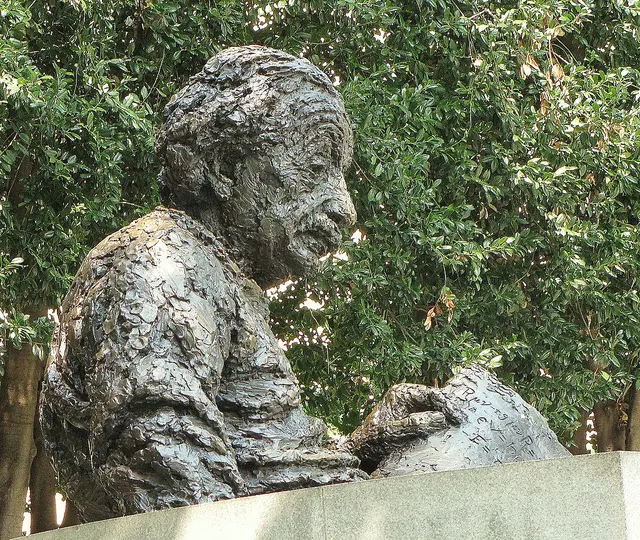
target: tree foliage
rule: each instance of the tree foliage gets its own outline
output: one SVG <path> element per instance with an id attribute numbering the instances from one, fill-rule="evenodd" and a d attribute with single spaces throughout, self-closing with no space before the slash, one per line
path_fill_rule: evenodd
<path id="1" fill-rule="evenodd" d="M 275 329 L 289 348 L 311 409 L 345 431 L 353 428 L 383 390 L 396 381 L 443 382 L 458 365 L 479 361 L 491 367 L 551 419 L 552 427 L 568 437 L 582 413 L 607 398 L 622 404 L 635 392 L 639 327 L 637 288 L 638 166 L 639 8 L 624 0 L 535 0 L 486 2 L 478 0 L 318 0 L 186 2 L 169 1 L 2 0 L 0 55 L 0 181 L 4 190 L 0 212 L 0 251 L 6 262 L 20 256 L 25 262 L 3 281 L 0 308 L 21 310 L 32 304 L 57 306 L 81 258 L 97 240 L 156 203 L 153 137 L 165 101 L 216 51 L 225 46 L 256 42 L 307 56 L 340 84 L 356 134 L 355 161 L 348 180 L 359 214 L 360 241 L 346 242 L 343 256 L 330 258 L 319 278 L 290 285 L 272 304 Z M 324 305 L 319 311 L 299 307 L 309 297 Z"/>

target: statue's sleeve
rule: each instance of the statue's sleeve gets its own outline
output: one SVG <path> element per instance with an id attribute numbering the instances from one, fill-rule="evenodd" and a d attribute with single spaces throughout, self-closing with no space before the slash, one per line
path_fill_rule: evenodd
<path id="1" fill-rule="evenodd" d="M 106 500 L 115 501 L 114 515 L 235 497 L 243 492 L 243 483 L 226 430 L 224 419 L 216 404 L 222 369 L 229 352 L 234 307 L 232 290 L 216 255 L 194 236 L 167 219 L 152 214 L 106 239 L 90 253 L 79 273 L 65 305 L 47 379 L 43 411 L 50 410 L 44 424 L 53 446 L 68 437 L 86 437 L 85 455 L 53 457 L 75 464 L 61 481 L 68 484 L 67 492 L 83 493 L 82 483 L 101 487 L 107 494 Z M 86 405 L 81 419 L 63 420 L 72 398 Z"/>

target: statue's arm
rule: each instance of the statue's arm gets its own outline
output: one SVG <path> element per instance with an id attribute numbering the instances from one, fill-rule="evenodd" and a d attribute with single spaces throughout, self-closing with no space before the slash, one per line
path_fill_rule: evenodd
<path id="1" fill-rule="evenodd" d="M 177 228 L 175 234 L 167 234 L 145 254 L 146 261 L 135 260 L 133 269 L 126 271 L 128 283 L 125 297 L 111 306 L 121 325 L 119 330 L 106 335 L 107 349 L 118 352 L 103 380 L 109 380 L 109 390 L 125 401 L 129 421 L 117 438 L 110 436 L 106 439 L 113 442 L 108 473 L 117 486 L 122 479 L 127 484 L 140 485 L 143 492 L 155 501 L 152 507 L 157 508 L 232 498 L 245 492 L 223 414 L 216 403 L 224 364 L 228 357 L 233 324 L 231 294 L 217 259 L 207 255 L 199 240 Z M 93 402 L 109 403 L 110 397 L 101 396 Z"/>
<path id="2" fill-rule="evenodd" d="M 46 407 L 52 420 L 47 435 L 61 455 L 68 437 L 85 441 L 74 445 L 74 452 L 56 457 L 65 463 L 66 478 L 60 478 L 68 493 L 91 498 L 82 485 L 100 486 L 114 506 L 106 512 L 112 516 L 235 497 L 245 492 L 222 413 L 216 403 L 221 373 L 229 348 L 231 316 L 225 312 L 223 277 L 214 275 L 219 269 L 212 258 L 204 255 L 193 237 L 176 228 L 171 221 L 149 217 L 109 238 L 90 254 L 75 282 L 60 324 L 64 327 L 64 341 L 52 351 L 52 375 L 47 382 Z M 74 398 L 89 404 L 81 425 L 64 419 Z M 206 271 L 207 282 L 195 280 L 189 267 L 194 265 Z M 84 517 L 91 521 L 91 502 L 75 501 L 78 505 L 88 507 Z M 94 516 L 108 517 L 96 511 Z"/>

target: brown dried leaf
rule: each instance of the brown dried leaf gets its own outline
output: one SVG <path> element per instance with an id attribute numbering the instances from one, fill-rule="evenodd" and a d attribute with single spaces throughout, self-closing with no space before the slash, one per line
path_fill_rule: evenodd
<path id="1" fill-rule="evenodd" d="M 554 63 L 551 72 L 552 77 L 555 82 L 559 81 L 563 79 L 565 75 L 563 68 L 558 63 Z"/>
<path id="2" fill-rule="evenodd" d="M 606 152 L 607 148 L 607 146 L 604 140 L 602 139 L 601 138 L 598 142 L 597 147 L 599 151 L 603 153 Z"/>
<path id="3" fill-rule="evenodd" d="M 438 315 L 442 313 L 442 310 L 437 303 L 436 305 L 431 308 L 428 312 L 424 324 L 425 330 L 429 330 L 432 326 L 434 321 Z"/>
<path id="4" fill-rule="evenodd" d="M 541 97 L 540 108 L 540 113 L 544 116 L 546 116 L 548 112 L 549 101 L 548 101 L 543 97 Z"/>

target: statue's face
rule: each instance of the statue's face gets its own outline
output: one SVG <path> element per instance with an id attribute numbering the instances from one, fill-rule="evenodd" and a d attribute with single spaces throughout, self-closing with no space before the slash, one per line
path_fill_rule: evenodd
<path id="1" fill-rule="evenodd" d="M 254 278 L 264 285 L 271 285 L 290 276 L 303 275 L 317 267 L 319 258 L 338 248 L 341 241 L 341 228 L 355 223 L 356 213 L 345 184 L 344 173 L 349 164 L 351 153 L 351 137 L 345 115 L 340 115 L 330 122 L 324 115 L 321 120 L 311 118 L 308 123 L 301 123 L 296 118 L 288 128 L 291 132 L 281 141 L 247 158 L 239 175 L 243 180 L 235 194 L 233 216 L 236 221 L 251 221 L 258 226 L 257 245 L 249 250 L 253 258 Z M 333 96 L 326 96 L 332 107 L 342 106 Z"/>
<path id="2" fill-rule="evenodd" d="M 315 267 L 320 257 L 338 248 L 341 242 L 341 228 L 355 223 L 356 213 L 345 184 L 344 173 L 345 164 L 341 146 L 335 141 L 342 135 L 335 126 L 327 126 L 309 135 L 308 139 L 299 141 L 284 149 L 283 154 L 272 158 L 272 163 L 282 182 L 282 187 L 277 192 L 279 197 L 269 209 L 261 224 L 261 231 L 265 240 L 275 232 L 277 241 L 283 243 L 285 260 L 291 271 L 298 274 Z"/>
<path id="3" fill-rule="evenodd" d="M 341 239 L 341 228 L 355 222 L 355 210 L 345 186 L 344 175 L 352 155 L 352 134 L 342 99 L 324 74 L 306 60 L 268 49 L 249 47 L 229 50 L 211 60 L 200 75 L 195 77 L 166 108 L 167 118 L 158 138 L 158 151 L 163 164 L 162 174 L 163 195 L 167 204 L 185 211 L 223 239 L 246 273 L 263 286 L 270 286 L 289 277 L 303 275 L 316 268 L 319 258 L 338 247 Z"/>

